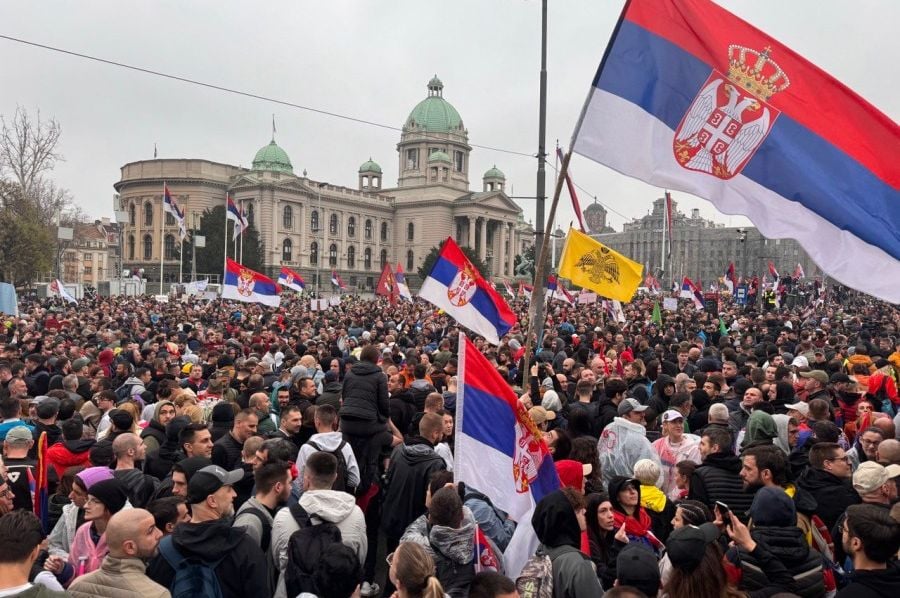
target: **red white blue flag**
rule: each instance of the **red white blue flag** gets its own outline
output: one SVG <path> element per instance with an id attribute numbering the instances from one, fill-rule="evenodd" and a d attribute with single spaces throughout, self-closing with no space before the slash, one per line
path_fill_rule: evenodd
<path id="1" fill-rule="evenodd" d="M 280 304 L 279 290 L 276 282 L 262 274 L 248 268 L 230 258 L 226 258 L 226 266 L 221 298 L 251 303 L 259 303 L 278 308 Z"/>
<path id="2" fill-rule="evenodd" d="M 277 283 L 298 292 L 304 290 L 305 286 L 305 282 L 301 275 L 286 267 L 282 266 Z"/>
<path id="3" fill-rule="evenodd" d="M 238 238 L 249 225 L 249 222 L 246 216 L 236 205 L 231 196 L 227 196 L 226 219 L 234 221 L 233 240 Z"/>
<path id="4" fill-rule="evenodd" d="M 776 282 L 778 281 L 780 277 L 778 272 L 773 262 L 772 261 L 768 261 L 768 271 L 770 275 L 774 278 Z"/>
<path id="5" fill-rule="evenodd" d="M 554 464 L 541 432 L 535 425 L 513 390 L 494 367 L 465 335 L 460 335 L 458 369 L 457 412 L 454 469 L 455 478 L 489 497 L 494 505 L 505 512 L 519 524 L 511 546 L 537 542 L 530 524 L 530 513 L 540 499 L 560 486 Z M 507 572 L 516 575 L 524 562 L 512 563 L 507 559 Z"/>
<path id="6" fill-rule="evenodd" d="M 336 286 L 341 290 L 346 290 L 345 284 L 339 275 L 336 270 L 332 270 L 331 277 L 331 281 L 332 285 Z"/>
<path id="7" fill-rule="evenodd" d="M 725 276 L 726 286 L 730 286 L 730 292 L 734 293 L 737 288 L 737 280 L 735 270 L 734 262 L 730 262 L 728 268 L 726 269 Z"/>
<path id="8" fill-rule="evenodd" d="M 187 235 L 186 226 L 186 222 L 183 209 L 178 204 L 176 199 L 171 194 L 166 183 L 164 183 L 163 208 L 164 212 L 171 215 L 179 226 L 179 232 L 180 240 L 183 242 Z"/>
<path id="9" fill-rule="evenodd" d="M 402 266 L 399 262 L 397 268 L 394 274 L 395 282 L 397 286 L 397 290 L 400 297 L 405 300 L 412 301 L 413 299 L 409 288 L 405 280 L 405 275 Z"/>
<path id="10" fill-rule="evenodd" d="M 768 239 L 795 238 L 824 272 L 848 286 L 900 304 L 900 159 L 900 126 L 840 82 L 781 43 L 708 0 L 643 0 L 627 2 L 594 80 L 575 134 L 574 151 L 620 172 L 660 187 L 676 189 L 706 198 L 724 213 L 746 215 Z M 836 43 L 855 43 L 837 36 Z"/>
<path id="11" fill-rule="evenodd" d="M 701 288 L 687 277 L 684 276 L 680 296 L 683 298 L 690 298 L 694 303 L 697 310 L 704 308 L 702 291 Z"/>
<path id="12" fill-rule="evenodd" d="M 419 296 L 440 308 L 462 325 L 480 335 L 493 344 L 498 345 L 501 339 L 517 322 L 516 316 L 507 303 L 497 291 L 491 287 L 454 241 L 448 237 L 436 259 L 430 273 L 425 279 L 419 292 Z"/>

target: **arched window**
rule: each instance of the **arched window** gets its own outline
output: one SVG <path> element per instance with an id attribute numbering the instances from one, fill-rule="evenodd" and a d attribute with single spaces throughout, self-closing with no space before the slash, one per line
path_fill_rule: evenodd
<path id="1" fill-rule="evenodd" d="M 331 214 L 329 221 L 329 230 L 330 234 L 335 235 L 338 233 L 338 218 L 337 214 Z"/>
<path id="2" fill-rule="evenodd" d="M 336 267 L 338 262 L 338 252 L 336 244 L 331 244 L 329 248 L 329 265 L 332 267 Z"/>
<path id="3" fill-rule="evenodd" d="M 293 213 L 291 205 L 286 205 L 283 209 L 283 228 L 289 230 L 292 228 Z"/>
<path id="4" fill-rule="evenodd" d="M 407 235 L 408 241 L 414 241 L 414 225 L 411 221 L 408 225 L 407 230 Z"/>
<path id="5" fill-rule="evenodd" d="M 366 248 L 364 251 L 364 270 L 371 270 L 372 262 L 372 253 L 371 248 Z"/>
<path id="6" fill-rule="evenodd" d="M 382 270 L 387 262 L 387 252 L 386 248 L 381 250 L 380 259 L 380 267 Z"/>
<path id="7" fill-rule="evenodd" d="M 135 260 L 135 238 L 133 234 L 129 234 L 128 239 L 128 260 Z M 132 208 L 133 211 L 133 205 Z"/>
<path id="8" fill-rule="evenodd" d="M 153 243 L 152 236 L 148 234 L 143 237 L 143 259 L 148 260 L 152 259 L 152 253 Z"/>
<path id="9" fill-rule="evenodd" d="M 255 217 L 254 208 L 254 204 L 251 202 L 247 202 L 245 208 L 247 220 L 249 226 L 253 226 Z"/>
<path id="10" fill-rule="evenodd" d="M 133 226 L 137 225 L 136 216 L 136 208 L 134 203 L 129 205 L 129 223 Z"/>
<path id="11" fill-rule="evenodd" d="M 414 254 L 412 250 L 407 251 L 407 257 L 406 270 L 408 271 L 412 271 L 414 267 Z"/>
<path id="12" fill-rule="evenodd" d="M 365 222 L 365 239 L 367 240 L 371 240 L 372 238 L 372 220 L 368 218 Z"/>
<path id="13" fill-rule="evenodd" d="M 310 222 L 311 229 L 314 233 L 319 230 L 319 214 L 317 210 L 313 210 L 310 215 Z"/>
<path id="14" fill-rule="evenodd" d="M 282 262 L 292 262 L 292 243 L 291 239 L 283 239 L 282 254 Z"/>
<path id="15" fill-rule="evenodd" d="M 388 227 L 387 222 L 382 222 L 381 224 L 380 239 L 382 242 L 386 242 L 388 239 Z"/>
<path id="16" fill-rule="evenodd" d="M 175 260 L 175 239 L 173 235 L 167 234 L 164 239 L 164 260 Z"/>
<path id="17" fill-rule="evenodd" d="M 356 221 L 355 217 L 352 216 L 348 218 L 347 232 L 349 237 L 353 238 L 355 235 Z"/>
<path id="18" fill-rule="evenodd" d="M 167 212 L 165 212 L 165 226 L 169 227 L 174 226 L 176 222 L 174 218 L 171 213 Z"/>
<path id="19" fill-rule="evenodd" d="M 355 269 L 355 247 L 351 246 L 347 250 L 347 265 L 349 269 Z"/>
<path id="20" fill-rule="evenodd" d="M 144 226 L 149 227 L 153 225 L 153 207 L 151 202 L 145 202 L 144 205 Z"/>
<path id="21" fill-rule="evenodd" d="M 318 262 L 318 256 L 319 250 L 317 242 L 313 241 L 310 246 L 310 254 L 309 259 L 310 265 L 316 265 Z"/>

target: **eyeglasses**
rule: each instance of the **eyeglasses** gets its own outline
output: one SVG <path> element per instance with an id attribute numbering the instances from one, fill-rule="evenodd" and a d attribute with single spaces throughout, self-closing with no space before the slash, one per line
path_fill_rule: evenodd
<path id="1" fill-rule="evenodd" d="M 845 455 L 841 457 L 828 458 L 824 460 L 826 461 L 842 461 L 849 464 L 850 462 L 850 457 L 846 455 Z"/>
<path id="2" fill-rule="evenodd" d="M 392 552 L 386 555 L 386 561 L 389 566 L 393 565 L 392 564 L 392 561 L 394 557 L 395 552 Z"/>

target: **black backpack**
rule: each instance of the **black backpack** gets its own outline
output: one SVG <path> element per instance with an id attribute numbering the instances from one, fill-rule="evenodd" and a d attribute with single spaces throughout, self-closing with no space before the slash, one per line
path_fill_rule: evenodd
<path id="1" fill-rule="evenodd" d="M 342 534 L 335 524 L 327 521 L 314 524 L 311 520 L 309 514 L 297 503 L 290 507 L 290 512 L 300 528 L 291 535 L 288 542 L 288 561 L 285 571 L 285 583 L 288 596 L 296 596 L 304 592 L 315 594 L 319 593 L 313 576 L 320 563 L 321 557 L 327 547 L 333 544 L 342 542 Z"/>
<path id="2" fill-rule="evenodd" d="M 317 451 L 326 452 L 330 452 L 337 460 L 337 476 L 331 490 L 334 490 L 347 492 L 352 494 L 354 490 L 349 483 L 349 477 L 347 461 L 343 453 L 343 448 L 348 444 L 343 439 L 336 450 L 332 451 L 325 451 L 317 444 L 311 440 L 306 442 Z"/>
<path id="3" fill-rule="evenodd" d="M 272 523 L 260 509 L 253 507 L 248 507 L 239 513 L 241 514 L 248 513 L 257 517 L 260 522 L 262 528 L 261 543 L 260 547 L 264 552 L 268 552 L 271 541 Z"/>

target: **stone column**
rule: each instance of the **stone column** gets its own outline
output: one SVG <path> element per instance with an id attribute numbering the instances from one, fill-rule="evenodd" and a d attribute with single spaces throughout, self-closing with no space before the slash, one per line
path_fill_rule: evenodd
<path id="1" fill-rule="evenodd" d="M 487 222 L 486 218 L 481 218 L 478 227 L 478 253 L 479 259 L 483 262 L 486 257 L 486 232 Z"/>
<path id="2" fill-rule="evenodd" d="M 468 235 L 468 246 L 473 249 L 475 248 L 475 219 L 472 215 L 467 217 L 468 227 L 467 231 Z"/>
<path id="3" fill-rule="evenodd" d="M 509 251 L 507 256 L 508 260 L 508 264 L 509 276 L 512 277 L 515 275 L 514 266 L 514 261 L 517 254 L 517 249 L 515 229 L 514 223 L 510 223 L 508 226 L 509 244 Z"/>
<path id="4" fill-rule="evenodd" d="M 498 259 L 496 260 L 498 268 L 495 268 L 496 275 L 501 276 L 505 276 L 508 257 L 508 252 L 506 247 L 506 243 L 508 239 L 507 228 L 506 223 L 500 222 L 500 233 Z"/>

